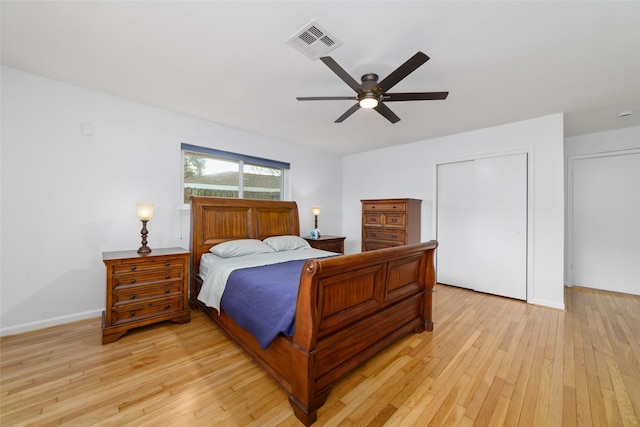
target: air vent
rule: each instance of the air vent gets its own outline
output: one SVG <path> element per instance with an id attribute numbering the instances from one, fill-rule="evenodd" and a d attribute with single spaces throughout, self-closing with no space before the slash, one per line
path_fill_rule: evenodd
<path id="1" fill-rule="evenodd" d="M 312 21 L 292 36 L 287 42 L 289 44 L 306 55 L 313 59 L 318 59 L 343 44 L 328 33 L 314 21 Z"/>

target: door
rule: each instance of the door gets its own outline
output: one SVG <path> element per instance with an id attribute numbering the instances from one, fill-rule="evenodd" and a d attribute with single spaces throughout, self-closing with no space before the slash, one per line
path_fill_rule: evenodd
<path id="1" fill-rule="evenodd" d="M 640 295 L 640 152 L 621 154 L 612 153 L 608 155 L 573 160 L 572 197 L 572 265 L 574 285 Z"/>
<path id="2" fill-rule="evenodd" d="M 475 161 L 475 195 L 474 202 L 475 238 L 475 281 L 474 290 L 518 299 L 526 300 L 527 252 L 527 154 L 512 155 L 480 159 Z"/>
<path id="3" fill-rule="evenodd" d="M 527 299 L 527 167 L 527 153 L 437 165 L 437 237 L 439 244 L 437 255 L 437 266 L 438 282 L 503 296 L 525 300 Z"/>
<path id="4" fill-rule="evenodd" d="M 437 194 L 438 200 L 437 209 L 437 233 L 439 245 L 437 251 L 437 268 L 438 282 L 470 289 L 474 288 L 474 258 L 473 231 L 474 227 L 473 212 L 474 188 L 469 184 L 474 182 L 474 161 L 465 161 L 437 165 Z"/>

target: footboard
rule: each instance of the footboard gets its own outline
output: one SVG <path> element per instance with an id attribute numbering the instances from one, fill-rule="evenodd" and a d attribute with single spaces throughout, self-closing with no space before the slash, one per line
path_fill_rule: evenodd
<path id="1" fill-rule="evenodd" d="M 302 273 L 297 303 L 292 359 L 292 366 L 295 372 L 292 379 L 290 399 L 297 417 L 307 425 L 315 421 L 317 409 L 324 403 L 333 383 L 352 371 L 394 341 L 412 331 L 432 330 L 432 291 L 435 284 L 435 270 L 433 262 L 437 241 L 379 250 L 340 257 L 312 260 L 305 265 Z"/>

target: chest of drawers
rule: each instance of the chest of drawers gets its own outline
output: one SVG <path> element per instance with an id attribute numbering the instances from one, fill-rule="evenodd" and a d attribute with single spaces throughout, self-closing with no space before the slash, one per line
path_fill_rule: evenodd
<path id="1" fill-rule="evenodd" d="M 103 313 L 103 344 L 116 341 L 130 329 L 166 320 L 182 323 L 190 322 L 190 310 L 188 305 L 187 284 L 190 252 L 181 248 L 161 248 L 144 255 L 139 254 L 135 251 L 103 252 L 103 261 L 107 269 L 106 290 L 106 307 Z"/>
<path id="2" fill-rule="evenodd" d="M 387 199 L 361 200 L 362 206 L 362 252 L 366 251 L 420 242 L 420 232 L 421 200 L 404 198 L 405 199 Z"/>

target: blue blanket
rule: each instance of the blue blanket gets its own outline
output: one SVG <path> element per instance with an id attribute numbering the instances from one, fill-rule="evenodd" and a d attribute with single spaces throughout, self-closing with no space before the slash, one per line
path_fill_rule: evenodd
<path id="1" fill-rule="evenodd" d="M 295 260 L 270 265 L 234 270 L 229 277 L 221 301 L 221 308 L 234 319 L 237 324 L 253 334 L 262 348 L 266 349 L 274 338 L 280 333 L 292 336 L 293 332 L 297 297 L 302 267 L 307 260 Z"/>

